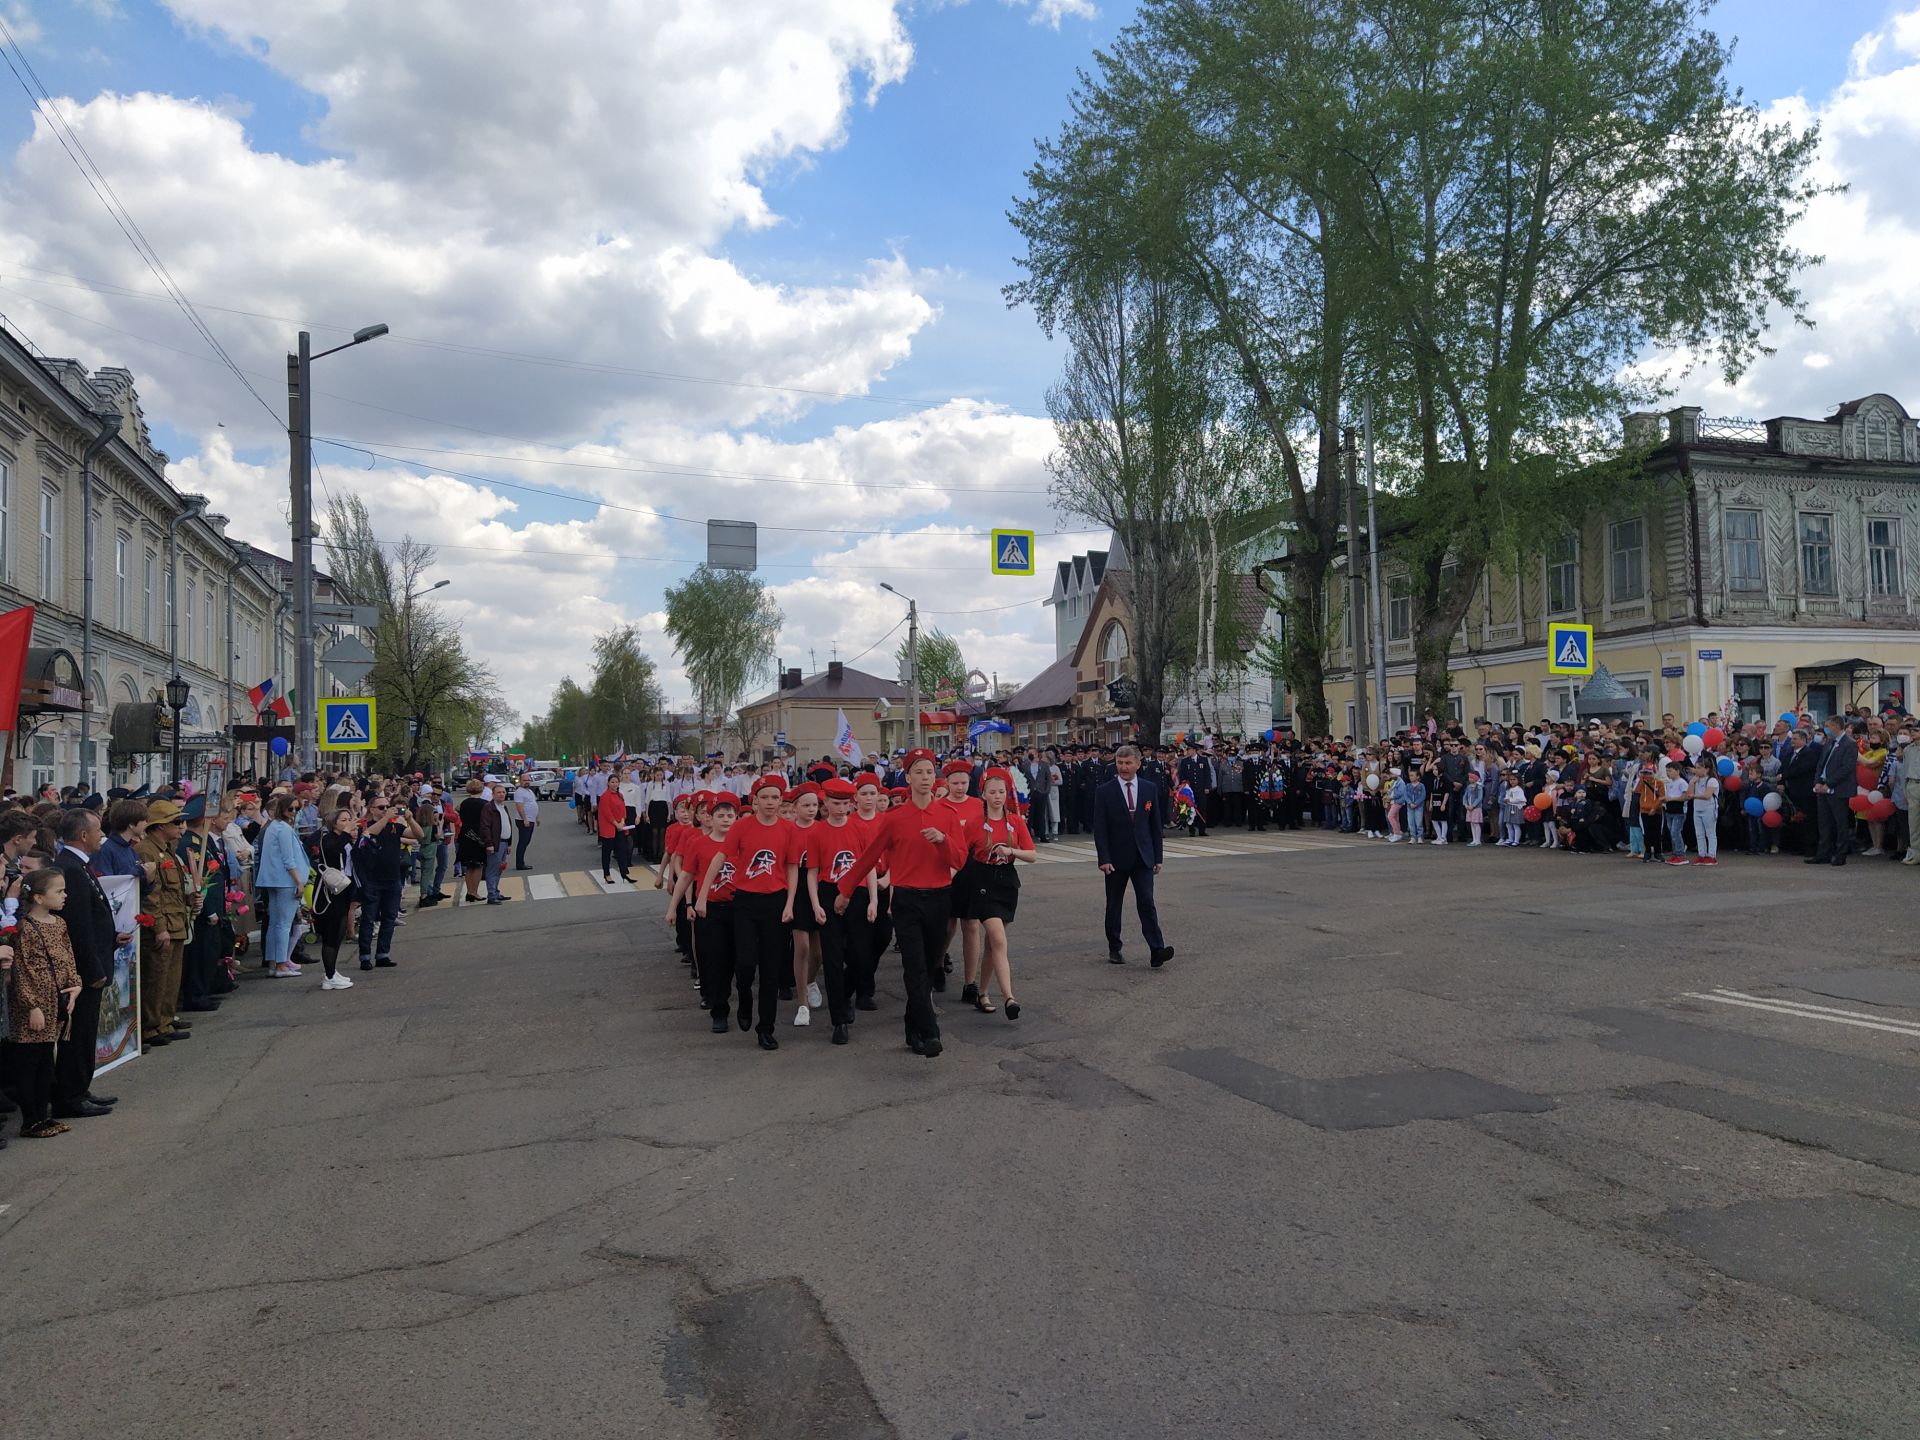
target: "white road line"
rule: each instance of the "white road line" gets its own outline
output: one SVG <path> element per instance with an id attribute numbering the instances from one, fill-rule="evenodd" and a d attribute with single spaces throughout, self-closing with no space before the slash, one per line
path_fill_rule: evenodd
<path id="1" fill-rule="evenodd" d="M 588 870 L 589 877 L 594 885 L 604 894 L 626 894 L 635 893 L 636 887 L 616 877 L 611 881 L 606 880 L 597 872 Z"/>
<path id="2" fill-rule="evenodd" d="M 1904 1026 L 1920 1033 L 1920 1022 L 1908 1021 L 1880 1014 L 1853 1011 L 1830 1006 L 1797 1001 L 1775 996 L 1763 997 L 1735 991 L 1722 987 L 1716 987 L 1714 994 L 1739 1000 L 1770 1004 L 1822 1016 L 1832 1016 Z"/>
<path id="3" fill-rule="evenodd" d="M 558 876 L 553 874 L 531 874 L 527 880 L 527 898 L 533 900 L 564 899 L 568 893 Z"/>
<path id="4" fill-rule="evenodd" d="M 1897 1034 L 1911 1038 L 1920 1039 L 1920 1028 L 1883 1022 L 1853 1019 L 1844 1016 L 1815 1013 L 1759 1001 L 1737 999 L 1727 995 L 1687 992 L 1682 997 L 1785 1015 L 1795 1018 L 1810 1019 Z"/>

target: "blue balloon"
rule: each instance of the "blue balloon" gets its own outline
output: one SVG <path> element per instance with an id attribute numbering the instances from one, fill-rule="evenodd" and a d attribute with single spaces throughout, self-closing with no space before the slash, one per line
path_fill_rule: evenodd
<path id="1" fill-rule="evenodd" d="M 1685 733 L 1689 735 L 1698 736 L 1703 736 L 1707 728 L 1704 722 L 1697 721 L 1688 725 Z"/>
<path id="2" fill-rule="evenodd" d="M 270 749 L 274 755 L 283 756 L 290 752 L 290 742 L 284 737 L 275 737 L 270 743 Z"/>
<path id="3" fill-rule="evenodd" d="M 1720 776 L 1724 778 L 1733 774 L 1737 768 L 1734 760 L 1729 757 L 1721 757 L 1717 762 L 1717 769 Z"/>
<path id="4" fill-rule="evenodd" d="M 1765 809 L 1763 801 L 1760 796 L 1748 796 L 1742 805 L 1746 814 L 1756 818 L 1762 815 Z"/>

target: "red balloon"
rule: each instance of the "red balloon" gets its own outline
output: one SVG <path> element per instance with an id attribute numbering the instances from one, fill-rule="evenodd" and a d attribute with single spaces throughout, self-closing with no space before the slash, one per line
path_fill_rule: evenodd
<path id="1" fill-rule="evenodd" d="M 1677 763 L 1684 763 L 1687 758 L 1685 751 L 1678 747 L 1673 747 L 1668 753 L 1668 759 Z"/>
<path id="2" fill-rule="evenodd" d="M 1869 790 L 1876 788 L 1878 773 L 1875 767 L 1865 764 L 1859 764 L 1856 768 L 1856 781 L 1862 790 Z"/>
<path id="3" fill-rule="evenodd" d="M 1544 790 L 1534 797 L 1533 808 L 1542 812 L 1551 811 L 1554 807 L 1554 796 L 1549 792 Z"/>
<path id="4" fill-rule="evenodd" d="M 1728 792 L 1738 791 L 1742 786 L 1743 782 L 1741 774 L 1737 771 L 1722 778 L 1721 782 L 1724 790 Z"/>
<path id="5" fill-rule="evenodd" d="M 1539 821 L 1541 817 L 1541 812 L 1534 806 L 1528 805 L 1523 811 L 1523 818 L 1529 823 L 1533 823 Z"/>
<path id="6" fill-rule="evenodd" d="M 1865 795 L 1857 794 L 1848 799 L 1848 808 L 1855 814 L 1865 815 L 1869 809 L 1871 803 Z"/>
<path id="7" fill-rule="evenodd" d="M 1761 818 L 1762 826 L 1768 829 L 1777 829 L 1782 827 L 1785 823 L 1781 810 L 1770 810 L 1764 812 Z"/>
<path id="8" fill-rule="evenodd" d="M 1717 727 L 1707 728 L 1702 737 L 1705 747 L 1710 750 L 1718 748 L 1726 738 L 1723 730 Z"/>
<path id="9" fill-rule="evenodd" d="M 1898 809 L 1895 803 L 1891 798 L 1884 798 L 1877 803 L 1871 803 L 1867 815 L 1870 820 L 1884 822 L 1892 818 Z"/>

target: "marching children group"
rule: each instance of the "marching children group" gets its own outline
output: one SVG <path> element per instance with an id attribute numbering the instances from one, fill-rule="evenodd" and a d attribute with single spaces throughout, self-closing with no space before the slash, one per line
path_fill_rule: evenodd
<path id="1" fill-rule="evenodd" d="M 943 778 L 933 752 L 918 748 L 904 757 L 905 786 L 889 790 L 871 769 L 845 778 L 825 772 L 794 787 L 775 774 L 754 779 L 744 799 L 725 789 L 696 791 L 675 801 L 656 885 L 670 890 L 666 923 L 689 965 L 714 1034 L 754 1030 L 761 1050 L 776 1050 L 780 1004 L 795 1003 L 791 1024 L 805 1028 L 824 1005 L 836 1045 L 848 1044 L 858 1012 L 876 1010 L 875 983 L 881 956 L 897 938 L 906 993 L 905 1037 L 908 1048 L 931 1059 L 944 1048 L 931 995 L 946 988 L 949 946 L 958 932 L 964 953 L 962 1003 L 991 1014 L 996 985 L 1008 1020 L 1019 1018 L 1006 933 L 1018 906 L 1017 862 L 1038 858 L 1008 771 L 989 768 L 972 796 L 969 763 L 950 760 Z"/>

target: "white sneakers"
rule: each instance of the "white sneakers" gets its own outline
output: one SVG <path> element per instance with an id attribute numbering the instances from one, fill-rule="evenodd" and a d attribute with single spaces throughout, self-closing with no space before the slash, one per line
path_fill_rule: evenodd
<path id="1" fill-rule="evenodd" d="M 269 978 L 300 978 L 303 973 L 299 965 L 289 961 L 275 965 L 269 972 Z"/>
<path id="2" fill-rule="evenodd" d="M 810 982 L 807 988 L 807 1005 L 814 1008 L 818 1008 L 824 1004 L 824 997 L 818 982 Z"/>
<path id="3" fill-rule="evenodd" d="M 793 1023 L 797 1027 L 810 1026 L 810 1011 L 808 1005 L 802 1005 L 797 1008 Z"/>
<path id="4" fill-rule="evenodd" d="M 338 973 L 333 976 L 323 978 L 320 988 L 324 990 L 341 990 L 352 988 L 353 983 L 345 973 Z"/>

